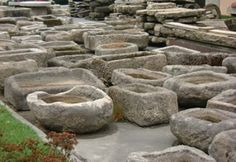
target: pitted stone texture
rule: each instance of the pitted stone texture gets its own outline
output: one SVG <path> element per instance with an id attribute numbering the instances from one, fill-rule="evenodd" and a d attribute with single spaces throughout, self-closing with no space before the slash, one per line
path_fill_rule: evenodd
<path id="1" fill-rule="evenodd" d="M 17 43 L 21 43 L 23 41 L 32 43 L 30 42 L 33 40 L 38 40 L 36 41 L 41 40 L 42 40 L 42 37 L 39 35 L 26 35 L 24 36 L 15 36 L 11 38 L 13 40 L 17 42 Z"/>
<path id="2" fill-rule="evenodd" d="M 207 151 L 209 146 L 211 143 L 214 137 L 219 133 L 226 130 L 236 129 L 236 114 L 231 112 L 221 110 L 217 109 L 211 109 L 193 108 L 195 109 L 190 109 L 179 112 L 171 116 L 170 123 L 170 127 L 172 132 L 178 139 L 181 143 L 198 148 L 204 151 Z"/>
<path id="3" fill-rule="evenodd" d="M 111 121 L 112 115 L 113 106 L 111 98 L 107 94 L 101 90 L 92 86 L 86 85 L 81 85 L 75 87 L 68 91 L 56 94 L 49 94 L 45 92 L 39 91 L 32 93 L 27 96 L 27 102 L 31 110 L 42 125 L 50 130 L 57 131 L 71 131 L 75 133 L 85 133 L 92 132 L 96 131 L 100 129 Z"/>
<path id="4" fill-rule="evenodd" d="M 99 78 L 103 78 L 107 80 L 110 80 L 113 70 L 120 68 L 143 68 L 155 71 L 159 71 L 167 64 L 165 55 L 162 54 L 162 53 L 146 51 L 142 51 L 138 52 L 122 54 L 112 55 L 97 56 L 90 59 L 84 60 L 77 63 L 74 67 L 79 67 L 89 69 L 95 73 Z"/>
<path id="5" fill-rule="evenodd" d="M 71 33 L 64 31 L 44 31 L 46 32 L 42 32 L 41 34 L 43 38 L 43 40 L 48 42 L 53 41 L 71 41 L 73 40 L 72 35 Z"/>
<path id="6" fill-rule="evenodd" d="M 127 69 L 123 68 L 125 69 L 117 69 L 113 71 L 111 81 L 113 85 L 125 84 L 132 83 L 139 83 L 148 84 L 154 86 L 162 86 L 164 82 L 165 81 L 170 78 L 172 76 L 166 73 L 165 73 L 154 71 L 149 70 L 140 68 L 138 69 Z"/>
<path id="7" fill-rule="evenodd" d="M 209 100 L 208 100 L 207 104 L 207 108 L 211 108 L 215 109 L 213 108 L 221 109 L 226 111 L 230 111 L 236 113 L 236 91 L 235 89 L 232 89 L 225 91 L 216 96 Z"/>
<path id="8" fill-rule="evenodd" d="M 163 9 L 176 8 L 176 4 L 174 3 L 158 3 L 148 2 L 147 10 L 154 10 Z"/>
<path id="9" fill-rule="evenodd" d="M 126 119 L 139 125 L 140 126 L 148 126 L 165 123 L 168 123 L 170 116 L 178 111 L 177 98 L 176 94 L 172 91 L 159 87 L 154 87 L 149 85 L 141 84 L 125 84 L 127 85 L 122 85 L 110 87 L 108 91 L 109 96 L 113 99 L 114 105 L 114 111 L 122 111 Z"/>
<path id="10" fill-rule="evenodd" d="M 55 93 L 64 91 L 78 85 L 92 85 L 102 89 L 106 89 L 103 83 L 89 71 L 84 69 L 74 69 L 72 70 L 68 69 L 64 69 L 58 68 L 60 69 L 56 69 L 48 71 L 39 71 L 39 72 L 19 74 L 12 76 L 5 80 L 4 95 L 7 100 L 18 110 L 28 110 L 28 107 L 26 101 L 26 96 L 30 93 L 37 91 L 45 91 L 49 93 Z"/>
<path id="11" fill-rule="evenodd" d="M 120 54 L 133 52 L 137 52 L 138 50 L 138 46 L 136 44 L 130 43 L 123 42 L 119 43 L 112 43 L 100 45 L 95 48 L 95 55 L 101 55 L 116 54 Z"/>
<path id="12" fill-rule="evenodd" d="M 216 162 L 215 159 L 214 159 L 206 154 L 200 150 L 196 149 L 196 148 L 183 145 L 178 146 L 172 147 L 171 147 L 164 150 L 163 151 L 155 152 L 147 153 L 149 152 L 137 152 L 131 153 L 128 157 L 127 162 L 181 162 L 185 161 L 190 162 Z"/>
<path id="13" fill-rule="evenodd" d="M 174 76 L 175 76 L 188 73 L 199 71 L 211 71 L 219 73 L 227 73 L 227 69 L 226 67 L 218 66 L 202 65 L 168 65 L 164 67 L 163 67 L 162 71 L 170 74 Z"/>
<path id="14" fill-rule="evenodd" d="M 228 57 L 224 59 L 222 65 L 226 67 L 227 67 L 229 73 L 236 73 L 236 57 Z"/>
<path id="15" fill-rule="evenodd" d="M 14 49 L 5 51 L 1 51 L 0 54 L 0 61 L 6 62 L 15 61 L 21 61 L 27 59 L 31 59 L 36 61 L 39 67 L 46 66 L 48 58 L 49 57 L 46 50 L 45 49 L 35 48 L 24 48 L 22 49 Z M 12 45 L 11 49 L 13 47 Z"/>
<path id="16" fill-rule="evenodd" d="M 19 31 L 16 25 L 12 24 L 1 24 L 0 27 L 0 31 L 3 32 L 7 32 L 11 35 L 17 34 Z"/>
<path id="17" fill-rule="evenodd" d="M 96 47 L 103 44 L 122 42 L 127 42 L 136 44 L 139 48 L 146 48 L 148 45 L 149 38 L 148 37 L 148 33 L 144 32 L 136 31 L 135 30 L 131 31 L 127 32 L 129 31 L 106 30 L 108 31 L 102 31 L 92 32 L 94 31 L 85 32 L 83 35 L 85 47 L 92 50 L 95 50 Z"/>
<path id="18" fill-rule="evenodd" d="M 222 132 L 216 135 L 211 144 L 209 147 L 208 153 L 214 158 L 215 158 L 217 162 L 236 162 L 236 129 L 232 129 L 234 130 L 230 130 Z"/>
<path id="19" fill-rule="evenodd" d="M 128 4 L 130 5 L 122 4 L 115 4 L 113 8 L 113 9 L 115 13 L 119 13 L 131 15 L 135 15 L 136 13 L 136 11 L 140 10 L 145 9 L 145 5 L 141 4 Z"/>
<path id="20" fill-rule="evenodd" d="M 36 62 L 33 60 L 22 60 L 24 61 L 14 62 L 15 61 L 7 62 L 0 62 L 0 90 L 3 90 L 4 86 L 4 80 L 9 77 L 16 74 L 27 72 L 33 72 L 38 70 L 38 66 Z"/>
<path id="21" fill-rule="evenodd" d="M 69 68 L 74 67 L 75 67 L 76 64 L 81 61 L 84 60 L 88 59 L 93 57 L 95 55 L 89 54 L 82 54 L 78 55 L 71 55 L 63 56 L 55 57 L 49 60 L 48 63 L 49 66 L 61 66 Z"/>
<path id="22" fill-rule="evenodd" d="M 178 96 L 178 101 L 180 106 L 183 107 L 189 108 L 190 107 L 205 107 L 208 100 L 226 90 L 236 88 L 236 78 L 231 76 L 227 74 L 217 73 L 210 71 L 197 71 L 199 72 L 194 72 L 177 76 L 174 77 L 165 81 L 164 86 L 165 87 L 172 90 L 176 92 Z"/>

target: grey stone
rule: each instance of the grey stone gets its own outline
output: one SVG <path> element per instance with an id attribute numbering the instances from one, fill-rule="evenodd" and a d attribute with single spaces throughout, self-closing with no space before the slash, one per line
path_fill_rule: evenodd
<path id="1" fill-rule="evenodd" d="M 3 39 L 10 39 L 10 36 L 8 32 L 3 32 L 5 31 L 1 32 L 0 33 L 0 38 Z"/>
<path id="2" fill-rule="evenodd" d="M 178 111 L 177 98 L 176 94 L 173 92 L 164 88 L 158 87 L 154 87 L 149 85 L 141 84 L 128 84 L 126 85 L 122 85 L 116 86 L 109 88 L 108 92 L 109 96 L 113 99 L 115 112 L 119 112 L 124 115 L 124 117 L 130 121 L 135 123 L 141 126 L 148 126 L 165 123 L 168 123 L 170 116 Z"/>
<path id="3" fill-rule="evenodd" d="M 211 71 L 219 73 L 227 73 L 227 68 L 220 66 L 201 65 L 168 65 L 164 67 L 163 67 L 162 71 L 170 74 L 174 76 L 175 76 L 179 75 L 193 72 L 198 71 Z"/>
<path id="4" fill-rule="evenodd" d="M 123 42 L 121 43 L 114 43 L 104 44 L 100 45 L 95 48 L 95 55 L 101 55 L 116 54 L 120 54 L 127 53 L 136 52 L 138 51 L 138 47 L 137 45 L 132 43 Z"/>
<path id="5" fill-rule="evenodd" d="M 37 91 L 45 91 L 49 93 L 55 93 L 64 91 L 69 89 L 77 85 L 93 85 L 99 88 L 104 89 L 105 89 L 105 87 L 103 83 L 89 71 L 85 69 L 74 69 L 72 70 L 68 69 L 64 69 L 58 68 L 60 69 L 56 69 L 48 71 L 42 71 L 30 73 L 19 74 L 12 76 L 5 80 L 4 95 L 7 100 L 18 110 L 28 110 L 28 107 L 26 101 L 26 96 L 30 93 Z"/>
<path id="6" fill-rule="evenodd" d="M 27 42 L 31 42 L 33 40 L 42 40 L 42 37 L 39 35 L 27 35 L 23 36 L 15 36 L 11 38 L 13 40 L 17 42 L 17 43 L 21 43 L 23 41 Z"/>
<path id="7" fill-rule="evenodd" d="M 111 81 L 113 85 L 123 84 L 134 83 L 139 83 L 148 84 L 154 86 L 162 86 L 164 82 L 165 81 L 170 78 L 172 76 L 166 73 L 165 73 L 154 71 L 149 70 L 140 68 L 138 69 L 128 69 L 122 68 L 124 69 L 118 69 L 114 70 L 112 74 Z"/>
<path id="8" fill-rule="evenodd" d="M 204 151 L 207 151 L 209 146 L 211 143 L 214 137 L 219 133 L 223 131 L 234 129 L 236 128 L 236 114 L 231 112 L 221 110 L 217 109 L 211 109 L 193 108 L 195 109 L 190 109 L 179 112 L 171 116 L 170 121 L 170 125 L 172 133 L 176 136 L 181 143 L 198 148 Z"/>
<path id="9" fill-rule="evenodd" d="M 122 54 L 112 55 L 97 56 L 90 59 L 84 60 L 77 63 L 72 67 L 79 67 L 89 69 L 93 71 L 99 78 L 103 78 L 107 80 L 109 80 L 111 77 L 113 70 L 120 68 L 145 68 L 150 70 L 159 71 L 167 64 L 165 55 L 164 55 L 159 52 L 142 51 L 138 52 Z"/>
<path id="10" fill-rule="evenodd" d="M 171 147 L 164 150 L 163 151 L 155 152 L 147 153 L 149 152 L 135 152 L 130 154 L 127 159 L 127 162 L 171 162 L 180 162 L 184 161 L 191 162 L 217 162 L 213 158 L 209 156 L 205 153 L 200 150 L 196 149 L 196 148 L 183 145 L 181 145 L 179 146 Z"/>
<path id="11" fill-rule="evenodd" d="M 82 60 L 89 59 L 87 58 L 92 58 L 93 55 L 89 54 L 81 54 L 79 55 L 73 55 L 61 56 L 55 57 L 49 60 L 48 61 L 48 65 L 51 66 L 61 66 L 69 68 L 73 67 L 77 64 L 76 63 Z"/>
<path id="12" fill-rule="evenodd" d="M 45 49 L 35 48 L 28 48 L 24 49 L 15 49 L 4 51 L 0 51 L 0 61 L 4 62 L 17 61 L 21 61 L 27 59 L 31 59 L 36 61 L 39 67 L 46 66 L 49 55 L 48 55 L 46 50 Z"/>
<path id="13" fill-rule="evenodd" d="M 85 32 L 83 35 L 85 47 L 92 50 L 95 50 L 96 47 L 103 44 L 121 42 L 127 42 L 136 44 L 140 49 L 144 48 L 148 46 L 148 33 L 138 31 L 132 30 L 134 31 L 122 31 L 109 30 L 105 31 L 99 31 L 95 32 L 91 31 Z"/>
<path id="14" fill-rule="evenodd" d="M 230 111 L 236 113 L 236 90 L 234 89 L 229 89 L 231 90 L 227 90 L 214 97 L 209 100 L 208 100 L 207 104 L 207 108 L 211 108 L 215 109 L 213 108 L 221 109 L 226 111 Z"/>
<path id="15" fill-rule="evenodd" d="M 51 41 L 73 41 L 72 34 L 68 32 L 64 31 L 51 31 L 51 32 L 46 34 L 43 39 L 44 40 L 48 42 Z"/>
<path id="16" fill-rule="evenodd" d="M 236 73 L 236 57 L 228 57 L 224 59 L 222 65 L 226 67 L 227 67 L 229 73 Z"/>
<path id="17" fill-rule="evenodd" d="M 180 106 L 189 108 L 190 107 L 205 107 L 208 100 L 226 90 L 236 88 L 236 78 L 226 74 L 211 72 L 213 71 L 197 71 L 199 72 L 194 72 L 186 74 L 179 75 L 169 79 L 165 82 L 163 86 L 176 92 L 178 96 L 178 101 Z"/>
<path id="18" fill-rule="evenodd" d="M 4 32 L 4 31 L 9 33 L 10 35 L 14 35 L 18 33 L 18 29 L 16 25 L 12 24 L 1 24 L 0 27 L 0 31 Z"/>
<path id="19" fill-rule="evenodd" d="M 38 70 L 38 66 L 36 62 L 33 60 L 21 60 L 23 61 L 13 62 L 15 61 L 7 62 L 0 62 L 0 89 L 3 90 L 4 86 L 4 80 L 9 77 L 16 74 L 27 72 L 33 72 Z"/>
<path id="20" fill-rule="evenodd" d="M 92 86 L 86 85 L 81 85 L 75 87 L 68 91 L 56 94 L 49 94 L 45 92 L 39 91 L 32 93 L 27 96 L 27 102 L 31 110 L 42 125 L 50 130 L 59 131 L 71 131 L 75 133 L 87 133 L 96 131 L 100 129 L 110 122 L 112 117 L 113 106 L 111 98 L 107 94 L 101 90 Z"/>
<path id="21" fill-rule="evenodd" d="M 216 135 L 211 144 L 208 151 L 209 155 L 216 159 L 217 162 L 235 162 L 236 160 L 236 129 L 232 129 L 234 130 L 230 130 L 222 132 Z"/>

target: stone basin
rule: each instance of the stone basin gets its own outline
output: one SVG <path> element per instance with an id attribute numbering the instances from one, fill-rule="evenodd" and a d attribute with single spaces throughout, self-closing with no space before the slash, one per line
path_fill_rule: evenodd
<path id="1" fill-rule="evenodd" d="M 86 85 L 81 85 L 75 87 L 68 91 L 56 94 L 49 94 L 45 92 L 40 91 L 32 93 L 27 96 L 27 102 L 31 111 L 35 114 L 36 117 L 42 125 L 46 128 L 50 130 L 57 131 L 70 131 L 76 133 L 87 133 L 96 131 L 100 129 L 111 121 L 112 113 L 113 109 L 112 108 L 113 105 L 110 97 L 106 95 L 106 93 L 99 89 L 92 86 Z"/>
<path id="2" fill-rule="evenodd" d="M 162 86 L 165 80 L 166 80 L 172 77 L 171 76 L 170 74 L 154 71 L 149 70 L 140 68 L 138 69 L 128 69 L 122 68 L 124 69 L 117 69 L 113 71 L 111 81 L 113 85 L 123 84 L 132 83 L 138 83 L 149 84 L 155 86 Z"/>
<path id="3" fill-rule="evenodd" d="M 194 109 L 190 109 L 182 111 L 181 111 L 171 116 L 170 123 L 171 130 L 173 134 L 177 137 L 180 142 L 187 145 L 198 148 L 204 151 L 207 151 L 210 144 L 215 136 L 223 131 L 234 129 L 236 128 L 236 114 L 231 112 L 226 111 L 217 109 L 212 109 L 192 108 Z"/>
<path id="4" fill-rule="evenodd" d="M 73 67 L 76 63 L 82 60 L 89 59 L 87 58 L 91 58 L 94 56 L 90 54 L 82 54 L 80 55 L 71 55 L 63 56 L 55 57 L 49 60 L 48 63 L 49 66 L 61 66 L 69 68 Z"/>
<path id="5" fill-rule="evenodd" d="M 230 111 L 236 113 L 236 91 L 235 89 L 232 89 L 225 91 L 216 96 L 209 100 L 208 100 L 207 104 L 207 108 L 211 108 L 215 109 L 213 108 L 221 109 L 226 111 Z"/>
<path id="6" fill-rule="evenodd" d="M 8 78 L 5 82 L 4 97 L 18 110 L 28 110 L 28 107 L 26 103 L 25 98 L 28 94 L 37 91 L 45 91 L 49 93 L 56 93 L 64 91 L 69 89 L 77 85 L 93 85 L 104 90 L 105 88 L 104 84 L 89 71 L 85 69 L 74 69 L 72 70 L 64 68 L 57 68 L 47 71 L 42 71 L 31 73 L 27 73 L 15 75 Z"/>
<path id="7" fill-rule="evenodd" d="M 199 72 L 195 72 L 179 75 L 165 81 L 164 86 L 165 87 L 172 90 L 176 92 L 178 96 L 178 100 L 180 107 L 190 108 L 191 107 L 205 107 L 208 100 L 226 90 L 236 88 L 236 78 L 231 76 L 227 74 L 220 73 L 216 73 L 211 71 L 197 71 Z"/>

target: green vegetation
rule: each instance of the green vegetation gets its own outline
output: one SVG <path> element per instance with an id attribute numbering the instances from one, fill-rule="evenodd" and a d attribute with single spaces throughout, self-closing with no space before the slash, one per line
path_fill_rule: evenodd
<path id="1" fill-rule="evenodd" d="M 221 19 L 236 19 L 236 17 L 232 16 L 223 15 L 222 14 Z"/>
<path id="2" fill-rule="evenodd" d="M 49 144 L 46 144 L 40 140 L 36 133 L 29 127 L 23 124 L 19 121 L 14 118 L 4 107 L 0 105 L 0 125 L 1 123 L 0 130 L 0 162 L 65 162 L 67 161 L 64 155 L 60 153 L 59 152 L 55 147 Z"/>

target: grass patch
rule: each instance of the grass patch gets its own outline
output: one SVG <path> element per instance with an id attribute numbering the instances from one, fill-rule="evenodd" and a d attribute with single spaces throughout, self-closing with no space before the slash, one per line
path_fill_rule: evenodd
<path id="1" fill-rule="evenodd" d="M 233 16 L 223 15 L 222 14 L 221 19 L 225 19 L 223 20 L 227 19 L 225 20 L 230 19 L 236 19 L 236 17 Z"/>
<path id="2" fill-rule="evenodd" d="M 13 117 L 4 107 L 5 106 L 0 105 L 0 125 L 1 123 L 0 130 L 0 162 L 65 162 L 67 161 L 64 155 L 61 153 L 54 147 L 41 141 L 39 137 L 37 135 L 29 126 L 25 125 Z"/>

